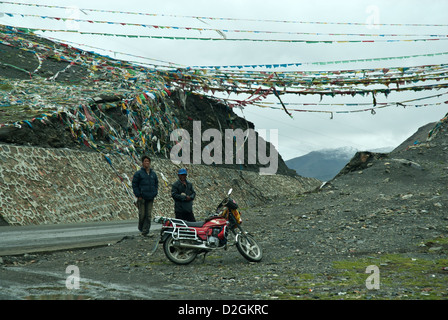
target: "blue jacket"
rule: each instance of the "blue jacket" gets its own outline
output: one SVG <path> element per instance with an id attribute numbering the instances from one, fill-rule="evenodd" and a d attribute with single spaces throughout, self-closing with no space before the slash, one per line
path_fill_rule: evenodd
<path id="1" fill-rule="evenodd" d="M 134 174 L 132 181 L 132 186 L 134 194 L 137 198 L 141 197 L 146 200 L 153 200 L 157 196 L 158 192 L 158 178 L 154 170 L 150 169 L 149 175 L 144 168 L 142 168 Z"/>

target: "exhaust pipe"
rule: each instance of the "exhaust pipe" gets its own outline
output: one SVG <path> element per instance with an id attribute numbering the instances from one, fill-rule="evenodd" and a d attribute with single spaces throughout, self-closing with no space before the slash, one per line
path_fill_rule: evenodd
<path id="1" fill-rule="evenodd" d="M 207 246 L 203 243 L 199 244 L 193 244 L 178 242 L 176 242 L 172 244 L 176 247 L 190 249 L 206 250 L 210 250 L 211 248 Z"/>

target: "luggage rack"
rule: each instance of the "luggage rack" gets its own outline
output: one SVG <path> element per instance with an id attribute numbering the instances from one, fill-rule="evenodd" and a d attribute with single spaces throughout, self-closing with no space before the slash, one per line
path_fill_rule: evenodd
<path id="1" fill-rule="evenodd" d="M 173 227 L 172 236 L 174 240 L 195 240 L 200 241 L 199 236 L 198 238 L 196 229 L 189 227 L 184 220 L 171 218 L 172 226 Z"/>

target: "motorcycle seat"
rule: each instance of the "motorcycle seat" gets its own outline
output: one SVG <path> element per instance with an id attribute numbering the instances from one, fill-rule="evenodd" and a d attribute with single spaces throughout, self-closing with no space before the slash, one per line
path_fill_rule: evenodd
<path id="1" fill-rule="evenodd" d="M 185 221 L 186 225 L 190 227 L 201 227 L 203 226 L 205 222 L 197 222 Z"/>

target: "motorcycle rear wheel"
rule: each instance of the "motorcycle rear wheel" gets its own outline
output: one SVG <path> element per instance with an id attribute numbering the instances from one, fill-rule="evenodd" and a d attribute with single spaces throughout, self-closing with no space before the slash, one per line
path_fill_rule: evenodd
<path id="1" fill-rule="evenodd" d="M 196 249 L 182 248 L 174 245 L 173 241 L 174 241 L 173 237 L 170 235 L 164 242 L 163 246 L 166 257 L 175 264 L 184 265 L 188 264 L 195 260 L 198 253 Z"/>
<path id="2" fill-rule="evenodd" d="M 248 260 L 252 262 L 257 262 L 261 261 L 262 257 L 262 250 L 258 243 L 256 241 L 251 235 L 247 234 L 239 234 L 236 238 L 236 246 L 241 255 Z"/>

